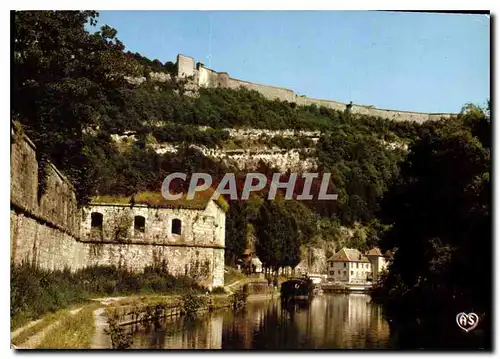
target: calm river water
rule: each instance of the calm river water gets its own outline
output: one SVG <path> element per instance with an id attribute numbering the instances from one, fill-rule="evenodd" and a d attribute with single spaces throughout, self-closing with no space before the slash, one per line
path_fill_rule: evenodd
<path id="1" fill-rule="evenodd" d="M 391 348 L 390 332 L 388 322 L 383 318 L 381 307 L 370 302 L 370 296 L 363 294 L 326 294 L 314 298 L 310 304 L 289 306 L 283 309 L 277 299 L 264 299 L 251 301 L 239 312 L 234 313 L 230 310 L 217 311 L 194 319 L 180 318 L 166 319 L 161 325 L 156 327 L 152 324 L 135 326 L 134 331 L 134 340 L 132 348 L 137 349 L 260 349 L 264 350 L 309 349 L 386 349 Z"/>

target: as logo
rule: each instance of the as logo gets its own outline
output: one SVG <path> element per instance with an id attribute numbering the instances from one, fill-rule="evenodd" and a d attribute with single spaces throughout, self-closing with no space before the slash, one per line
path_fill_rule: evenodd
<path id="1" fill-rule="evenodd" d="M 456 321 L 459 327 L 465 331 L 468 332 L 472 330 L 478 325 L 479 319 L 478 315 L 474 313 L 471 313 L 467 314 L 463 312 L 456 315 Z"/>

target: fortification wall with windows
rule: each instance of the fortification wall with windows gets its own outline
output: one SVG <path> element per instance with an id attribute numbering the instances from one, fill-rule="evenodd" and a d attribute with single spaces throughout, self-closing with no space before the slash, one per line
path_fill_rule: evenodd
<path id="1" fill-rule="evenodd" d="M 205 209 L 163 208 L 154 208 L 142 205 L 95 203 L 83 209 L 81 232 L 82 240 L 91 243 L 88 264 L 126 266 L 137 271 L 151 264 L 166 264 L 169 272 L 175 275 L 187 275 L 196 279 L 201 284 L 208 286 L 223 286 L 224 272 L 225 213 L 211 200 Z"/>
<path id="2" fill-rule="evenodd" d="M 45 184 L 39 187 L 40 169 L 34 144 L 24 134 L 13 127 L 11 135 L 11 207 L 10 216 L 11 264 L 27 262 L 39 267 L 53 270 L 67 268 L 73 270 L 92 265 L 114 265 L 140 271 L 146 266 L 165 262 L 173 275 L 189 275 L 208 287 L 223 286 L 224 276 L 225 212 L 212 201 L 208 201 L 206 208 L 198 210 L 189 209 L 153 208 L 142 205 L 133 206 L 109 204 L 93 205 L 82 209 L 78 207 L 73 186 L 51 163 L 46 168 Z"/>

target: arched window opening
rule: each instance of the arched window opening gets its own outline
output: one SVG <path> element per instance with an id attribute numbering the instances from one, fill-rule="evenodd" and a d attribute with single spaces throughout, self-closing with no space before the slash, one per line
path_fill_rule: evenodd
<path id="1" fill-rule="evenodd" d="M 182 235 L 181 234 L 181 230 L 182 224 L 181 220 L 177 219 L 173 219 L 172 222 L 172 234 Z"/>
<path id="2" fill-rule="evenodd" d="M 145 217 L 141 216 L 135 216 L 134 219 L 134 230 L 137 232 L 144 233 L 145 231 Z"/>
<path id="3" fill-rule="evenodd" d="M 92 212 L 91 215 L 91 230 L 94 231 L 102 231 L 103 221 L 103 214 L 102 214 L 98 212 Z"/>

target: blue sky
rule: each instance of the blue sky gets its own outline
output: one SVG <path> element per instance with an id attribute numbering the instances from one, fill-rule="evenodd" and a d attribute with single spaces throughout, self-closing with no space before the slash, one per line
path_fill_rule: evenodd
<path id="1" fill-rule="evenodd" d="M 118 30 L 118 37 L 130 51 L 140 53 L 148 58 L 175 62 L 178 53 L 191 56 L 217 71 L 226 71 L 232 77 L 265 84 L 286 87 L 309 97 L 327 99 L 393 109 L 428 112 L 458 112 L 466 102 L 482 104 L 490 97 L 490 19 L 483 15 L 466 15 L 382 12 L 338 11 L 101 11 L 98 26 L 108 24 Z"/>

